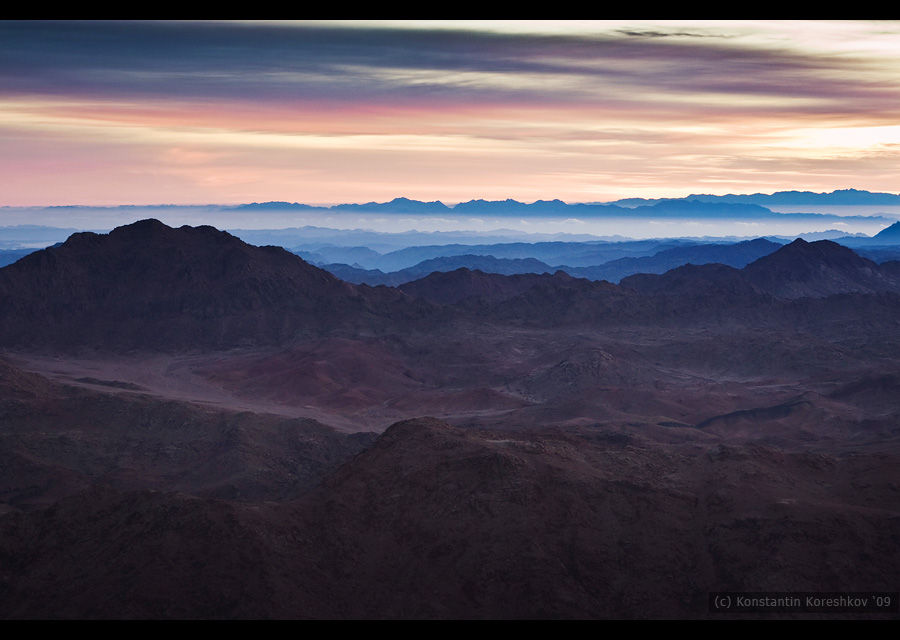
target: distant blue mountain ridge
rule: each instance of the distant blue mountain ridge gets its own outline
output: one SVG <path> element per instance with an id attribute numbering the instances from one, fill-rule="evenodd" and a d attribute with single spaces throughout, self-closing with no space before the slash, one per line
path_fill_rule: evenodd
<path id="1" fill-rule="evenodd" d="M 735 194 L 720 195 L 702 194 L 694 194 L 678 199 L 661 198 L 656 199 L 631 198 L 618 200 L 613 203 L 622 206 L 637 206 L 677 200 L 704 202 L 713 202 L 733 204 L 753 204 L 763 206 L 779 205 L 860 206 L 900 206 L 900 194 L 896 194 L 852 189 L 843 189 L 830 192 L 793 191 L 782 191 L 771 194 L 760 193 L 739 195 Z"/>
<path id="2" fill-rule="evenodd" d="M 681 198 L 651 200 L 634 198 L 607 203 L 566 203 L 559 199 L 543 200 L 527 203 L 511 199 L 493 201 L 481 199 L 475 199 L 449 206 L 439 201 L 426 202 L 400 197 L 384 203 L 344 204 L 329 206 L 315 206 L 299 203 L 277 202 L 250 203 L 226 208 L 230 210 L 308 210 L 432 215 L 437 214 L 455 214 L 505 216 L 559 216 L 604 217 L 731 218 L 735 219 L 760 218 L 856 218 L 894 220 L 878 216 L 839 216 L 818 212 L 780 213 L 768 209 L 766 205 L 820 206 L 831 205 L 900 206 L 900 195 L 847 189 L 824 193 L 788 191 L 771 194 L 733 195 L 693 195 Z"/>
<path id="3" fill-rule="evenodd" d="M 874 236 L 872 240 L 880 241 L 878 240 L 887 241 L 891 244 L 895 244 L 900 242 L 900 220 L 889 227 L 885 228 Z"/>

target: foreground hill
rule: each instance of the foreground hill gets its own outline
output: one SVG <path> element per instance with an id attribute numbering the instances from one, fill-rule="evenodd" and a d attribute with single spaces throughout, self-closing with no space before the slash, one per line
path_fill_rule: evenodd
<path id="1" fill-rule="evenodd" d="M 868 455 L 842 460 L 827 455 L 787 452 L 759 446 L 649 447 L 637 440 L 549 431 L 524 435 L 457 429 L 431 418 L 392 425 L 369 450 L 342 466 L 313 491 L 288 504 L 252 506 L 153 492 L 123 493 L 99 488 L 62 501 L 47 511 L 12 515 L 0 520 L 1 618 L 195 618 L 496 619 L 707 618 L 709 591 L 842 591 L 895 589 L 900 560 L 895 540 L 900 522 L 900 504 L 893 484 L 898 468 Z"/>
<path id="2" fill-rule="evenodd" d="M 152 396 L 135 383 L 84 378 L 80 387 L 55 385 L 42 376 L 24 372 L 0 359 L 0 505 L 16 509 L 44 508 L 57 500 L 102 482 L 120 489 L 178 490 L 201 496 L 247 501 L 282 500 L 293 498 L 316 484 L 331 469 L 369 445 L 375 433 L 344 434 L 313 420 L 214 409 Z"/>

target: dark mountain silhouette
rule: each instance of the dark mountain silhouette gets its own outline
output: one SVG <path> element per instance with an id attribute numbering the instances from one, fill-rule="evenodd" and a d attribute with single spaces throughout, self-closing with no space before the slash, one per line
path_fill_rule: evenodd
<path id="1" fill-rule="evenodd" d="M 449 272 L 436 271 L 425 277 L 399 285 L 401 290 L 415 297 L 439 304 L 454 305 L 466 299 L 475 299 L 482 303 L 493 304 L 520 295 L 541 283 L 568 283 L 573 279 L 563 272 L 559 271 L 554 274 L 545 274 L 541 275 L 528 273 L 507 276 L 464 268 L 460 268 Z"/>
<path id="2" fill-rule="evenodd" d="M 749 296 L 754 298 L 764 293 L 763 289 L 754 284 L 743 271 L 721 264 L 714 263 L 702 265 L 687 264 L 668 271 L 662 275 L 650 274 L 637 274 L 623 279 L 620 285 L 643 293 L 664 294 L 671 297 L 680 297 L 693 298 L 700 295 L 719 298 L 724 302 Z"/>
<path id="3" fill-rule="evenodd" d="M 495 294 L 489 298 L 478 297 L 463 299 L 462 308 L 487 319 L 528 327 L 593 326 L 618 326 L 630 324 L 639 318 L 644 322 L 652 319 L 656 313 L 655 303 L 609 282 L 574 278 L 560 270 L 553 274 L 505 276 L 518 279 L 516 284 L 534 283 L 520 293 L 516 290 L 513 296 Z"/>
<path id="4" fill-rule="evenodd" d="M 770 323 L 769 318 L 784 313 L 782 306 L 774 296 L 749 280 L 743 271 L 726 265 L 712 263 L 701 265 L 687 264 L 660 275 L 652 274 L 638 274 L 621 279 L 620 286 L 626 290 L 639 292 L 638 299 L 643 307 L 644 324 L 655 323 L 675 329 L 699 323 L 704 326 L 715 324 L 736 331 L 750 331 Z"/>
<path id="5" fill-rule="evenodd" d="M 293 340 L 326 335 L 403 331 L 436 320 L 436 311 L 428 306 L 428 300 L 455 301 L 481 297 L 491 308 L 502 300 L 501 318 L 510 319 L 515 315 L 528 324 L 601 318 L 618 323 L 642 313 L 649 319 L 674 310 L 672 304 L 679 296 L 697 306 L 699 297 L 719 306 L 745 305 L 769 295 L 781 298 L 820 297 L 843 293 L 900 292 L 893 263 L 880 266 L 831 241 L 806 242 L 800 239 L 738 270 L 725 266 L 683 267 L 654 278 L 633 276 L 622 281 L 625 291 L 603 281 L 595 282 L 559 275 L 509 281 L 481 276 L 429 281 L 403 289 L 414 297 L 392 288 L 357 286 L 343 281 L 278 247 L 253 247 L 224 232 L 208 227 L 174 229 L 150 219 L 103 234 L 77 233 L 60 246 L 36 252 L 0 271 L 0 324 L 5 345 L 103 346 L 112 349 L 147 348 L 186 349 L 285 344 Z M 762 240 L 726 246 L 705 245 L 667 250 L 662 259 L 693 254 L 739 261 L 771 249 L 772 243 Z M 500 262 L 487 256 L 468 259 L 506 267 L 546 270 L 539 263 L 523 261 Z M 627 294 L 626 290 L 667 295 L 666 312 L 657 303 Z M 440 260 L 417 267 L 420 274 L 454 268 L 454 260 Z"/>
<path id="6" fill-rule="evenodd" d="M 876 263 L 860 256 L 848 248 L 828 240 L 809 243 L 800 238 L 781 249 L 748 265 L 744 271 L 748 278 L 759 287 L 779 297 L 788 298 L 811 297 L 823 297 L 840 293 L 890 291 L 900 292 L 900 281 Z"/>
<path id="7" fill-rule="evenodd" d="M 739 269 L 711 264 L 701 266 L 685 265 L 661 275 L 635 275 L 622 279 L 621 284 L 625 287 L 647 293 L 664 293 L 670 297 L 695 295 L 702 292 L 718 295 L 728 293 L 727 297 L 754 296 L 764 293 L 779 298 L 825 297 L 837 294 L 854 293 L 872 293 L 881 291 L 900 292 L 900 284 L 891 262 L 881 265 L 860 256 L 848 248 L 827 240 L 810 243 L 799 239 Z"/>
<path id="8" fill-rule="evenodd" d="M 703 319 L 735 326 L 754 326 L 801 323 L 818 331 L 828 330 L 829 321 L 810 313 L 811 304 L 787 306 L 786 300 L 884 292 L 894 297 L 861 299 L 855 311 L 843 308 L 840 301 L 823 302 L 820 306 L 828 309 L 833 325 L 847 328 L 845 322 L 865 308 L 891 307 L 900 292 L 900 262 L 889 262 L 879 265 L 856 254 L 851 250 L 829 241 L 808 242 L 798 240 L 740 269 L 717 263 L 684 265 L 660 274 L 637 274 L 623 278 L 619 285 L 573 277 L 560 270 L 554 274 L 506 276 L 461 270 L 448 274 L 437 274 L 404 284 L 402 291 L 429 301 L 453 305 L 477 316 L 531 326 L 553 327 L 602 323 L 610 326 L 668 324 Z"/>
<path id="9" fill-rule="evenodd" d="M 115 229 L 107 235 L 90 233 L 73 234 L 63 245 L 38 251 L 0 271 L 0 338 L 4 345 L 55 345 L 182 349 L 274 343 L 348 328 L 364 318 L 369 329 L 383 322 L 399 321 L 415 309 L 405 309 L 402 293 L 387 289 L 356 288 L 279 247 L 255 247 L 212 227 L 183 227 L 174 229 L 152 219 Z"/>

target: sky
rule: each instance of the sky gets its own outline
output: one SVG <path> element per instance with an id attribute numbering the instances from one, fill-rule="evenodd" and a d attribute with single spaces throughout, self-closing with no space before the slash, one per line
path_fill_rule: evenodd
<path id="1" fill-rule="evenodd" d="M 218 204 L 281 201 L 321 204 L 383 202 L 400 196 L 449 204 L 475 199 L 531 201 L 556 198 L 569 202 L 604 202 L 627 197 L 680 197 L 693 193 L 770 193 L 782 190 L 828 191 L 850 188 L 897 193 L 900 164 L 900 21 L 35 21 L 0 21 L 0 206 Z"/>

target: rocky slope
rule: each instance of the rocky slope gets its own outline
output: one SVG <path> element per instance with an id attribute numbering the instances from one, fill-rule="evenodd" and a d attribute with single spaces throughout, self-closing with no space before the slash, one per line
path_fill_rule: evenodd
<path id="1" fill-rule="evenodd" d="M 251 506 L 152 492 L 123 493 L 97 488 L 39 512 L 8 516 L 0 521 L 0 564 L 2 571 L 0 615 L 7 618 L 186 618 L 503 619 L 706 618 L 708 591 L 731 590 L 818 591 L 895 589 L 900 562 L 896 540 L 900 518 L 897 485 L 898 459 L 861 456 L 848 459 L 748 445 L 660 447 L 598 431 L 515 434 L 457 429 L 431 418 L 394 424 L 367 450 L 340 468 L 316 489 L 286 504 Z"/>

